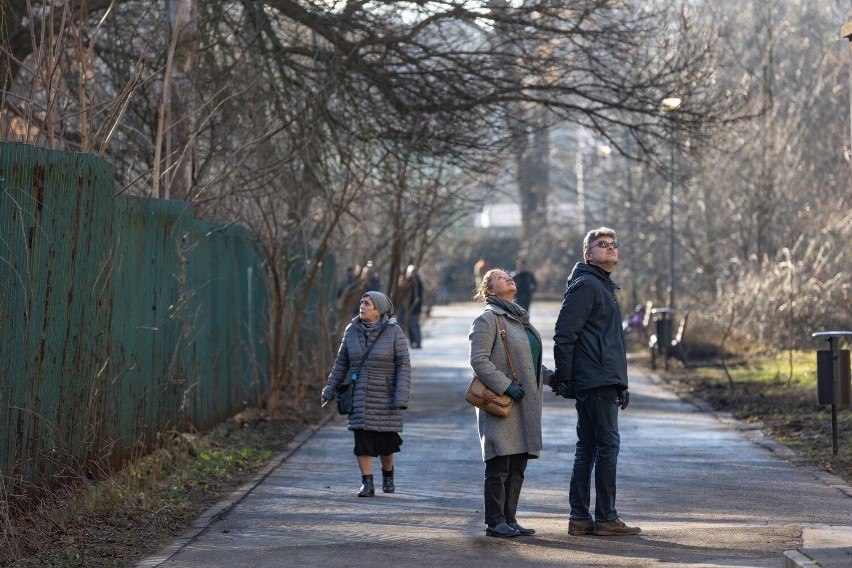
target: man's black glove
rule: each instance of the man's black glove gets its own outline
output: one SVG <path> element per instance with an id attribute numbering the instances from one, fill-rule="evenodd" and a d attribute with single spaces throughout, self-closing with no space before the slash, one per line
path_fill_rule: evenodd
<path id="1" fill-rule="evenodd" d="M 629 405 L 630 400 L 630 396 L 629 391 L 625 389 L 618 393 L 618 403 L 622 411 Z"/>
<path id="2" fill-rule="evenodd" d="M 515 401 L 521 401 L 525 394 L 521 386 L 513 382 L 506 390 L 504 394 L 508 395 L 511 398 Z"/>
<path id="3" fill-rule="evenodd" d="M 554 388 L 553 383 L 555 372 L 554 370 L 546 368 L 543 369 L 544 380 L 544 384 L 551 387 L 553 389 Z"/>
<path id="4" fill-rule="evenodd" d="M 566 379 L 563 377 L 559 377 L 557 371 L 553 371 L 547 378 L 547 383 L 556 395 L 566 398 L 576 398 L 575 394 L 574 383 L 572 379 Z"/>
<path id="5" fill-rule="evenodd" d="M 554 392 L 558 383 L 555 371 L 550 371 L 546 376 L 546 383 Z"/>
<path id="6" fill-rule="evenodd" d="M 554 389 L 555 394 L 567 399 L 571 399 L 576 398 L 576 395 L 573 381 L 560 381 L 556 383 Z"/>

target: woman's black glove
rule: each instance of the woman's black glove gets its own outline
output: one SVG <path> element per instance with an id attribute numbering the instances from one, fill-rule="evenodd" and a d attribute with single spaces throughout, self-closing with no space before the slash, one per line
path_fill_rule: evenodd
<path id="1" fill-rule="evenodd" d="M 521 386 L 513 382 L 506 390 L 504 394 L 508 395 L 511 398 L 515 401 L 521 401 L 525 394 Z"/>

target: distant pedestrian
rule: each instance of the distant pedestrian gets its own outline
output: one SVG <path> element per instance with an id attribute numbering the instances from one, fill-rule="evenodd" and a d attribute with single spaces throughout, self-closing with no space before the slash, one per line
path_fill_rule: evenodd
<path id="1" fill-rule="evenodd" d="M 542 365 L 542 343 L 538 331 L 530 324 L 528 313 L 512 301 L 516 291 L 514 281 L 503 269 L 492 269 L 485 274 L 473 298 L 486 304 L 484 312 L 475 319 L 470 330 L 470 363 L 474 372 L 487 387 L 496 393 L 509 395 L 514 401 L 511 413 L 506 417 L 498 417 L 476 409 L 477 422 L 483 460 L 485 464 L 484 493 L 484 516 L 487 536 L 510 537 L 535 534 L 535 529 L 522 527 L 516 520 L 516 512 L 528 460 L 538 458 L 542 447 L 541 417 L 542 413 L 542 388 L 552 372 Z M 501 336 L 501 329 L 505 329 L 505 345 Z"/>
<path id="2" fill-rule="evenodd" d="M 527 267 L 525 259 L 518 259 L 516 263 L 516 271 L 511 275 L 517 287 L 517 292 L 515 302 L 528 311 L 529 311 L 533 294 L 536 291 L 537 283 L 534 275 Z"/>
<path id="3" fill-rule="evenodd" d="M 379 456 L 383 478 L 382 490 L 386 493 L 395 492 L 393 454 L 399 452 L 402 441 L 400 434 L 403 428 L 402 411 L 408 407 L 411 372 L 407 341 L 403 331 L 391 316 L 395 308 L 386 295 L 377 291 L 369 291 L 361 297 L 359 313 L 345 329 L 340 347 L 321 397 L 323 404 L 336 398 L 336 387 L 349 375 L 361 370 L 352 376 L 353 410 L 348 419 L 348 429 L 353 431 L 355 443 L 354 450 L 362 477 L 362 484 L 358 493 L 358 497 L 372 497 L 375 493 L 371 458 Z M 374 347 L 367 353 L 373 343 Z"/>
<path id="4" fill-rule="evenodd" d="M 424 298 L 424 285 L 418 273 L 418 268 L 414 265 L 409 265 L 406 270 L 402 286 L 403 302 L 401 310 L 405 315 L 405 325 L 411 348 L 418 349 L 422 347 L 422 342 L 420 326 L 420 316 L 422 312 L 422 306 Z"/>
<path id="5" fill-rule="evenodd" d="M 355 278 L 354 269 L 352 266 L 347 266 L 345 275 L 340 281 L 337 294 L 338 298 L 341 298 L 348 287 L 354 282 Z"/>
<path id="6" fill-rule="evenodd" d="M 381 287 L 381 280 L 377 270 L 374 268 L 369 268 L 370 273 L 365 292 L 374 291 L 378 291 Z"/>
<path id="7" fill-rule="evenodd" d="M 341 316 L 352 318 L 358 314 L 358 300 L 363 293 L 366 283 L 361 267 L 348 266 L 344 276 L 340 281 L 338 287 L 338 305 L 341 310 Z"/>
<path id="8" fill-rule="evenodd" d="M 485 275 L 491 268 L 484 258 L 480 258 L 474 265 L 474 271 L 473 275 L 474 279 L 474 290 L 478 289 Z"/>
<path id="9" fill-rule="evenodd" d="M 555 371 L 550 385 L 557 394 L 567 398 L 576 398 L 577 424 L 577 440 L 569 491 L 570 514 L 569 535 L 595 534 L 601 536 L 630 535 L 641 533 L 641 528 L 628 526 L 621 520 L 616 509 L 616 474 L 620 440 L 618 425 L 618 409 L 625 410 L 630 400 L 628 385 L 626 353 L 620 308 L 615 292 L 619 288 L 609 277 L 618 262 L 618 244 L 615 231 L 604 226 L 589 232 L 583 241 L 584 263 L 577 263 L 569 277 L 561 309 L 555 327 L 554 346 Z M 595 514 L 592 520 L 590 505 L 591 474 L 594 468 L 595 479 Z"/>

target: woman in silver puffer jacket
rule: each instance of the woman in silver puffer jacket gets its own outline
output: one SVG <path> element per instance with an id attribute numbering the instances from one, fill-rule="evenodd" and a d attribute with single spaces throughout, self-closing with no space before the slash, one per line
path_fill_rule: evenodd
<path id="1" fill-rule="evenodd" d="M 358 497 L 370 497 L 375 495 L 371 458 L 379 456 L 383 477 L 382 491 L 392 494 L 395 490 L 393 474 L 393 454 L 399 452 L 402 441 L 400 434 L 403 428 L 402 411 L 407 408 L 410 388 L 411 370 L 407 339 L 401 327 L 390 316 L 395 308 L 387 296 L 377 291 L 368 291 L 360 300 L 359 313 L 345 329 L 340 347 L 321 399 L 323 404 L 335 398 L 337 385 L 344 381 L 347 375 L 357 373 L 352 385 L 353 393 L 353 408 L 348 420 L 348 429 L 354 432 L 355 445 L 354 450 L 362 477 L 362 484 L 358 493 Z M 358 366 L 374 342 L 375 343 L 359 371 Z"/>

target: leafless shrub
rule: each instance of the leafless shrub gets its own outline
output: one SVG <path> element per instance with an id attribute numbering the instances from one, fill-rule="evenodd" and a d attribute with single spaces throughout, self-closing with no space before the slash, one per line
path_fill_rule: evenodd
<path id="1" fill-rule="evenodd" d="M 727 267 L 713 301 L 706 304 L 708 319 L 722 328 L 719 343 L 724 363 L 728 339 L 735 338 L 772 350 L 797 349 L 811 349 L 815 347 L 811 334 L 816 331 L 852 328 L 852 316 L 847 309 L 852 291 L 852 277 L 846 268 L 849 262 L 847 249 L 850 233 L 848 218 L 826 228 L 820 234 L 802 235 L 792 247 L 782 249 L 775 257 L 751 258 L 743 262 L 734 258 Z"/>

